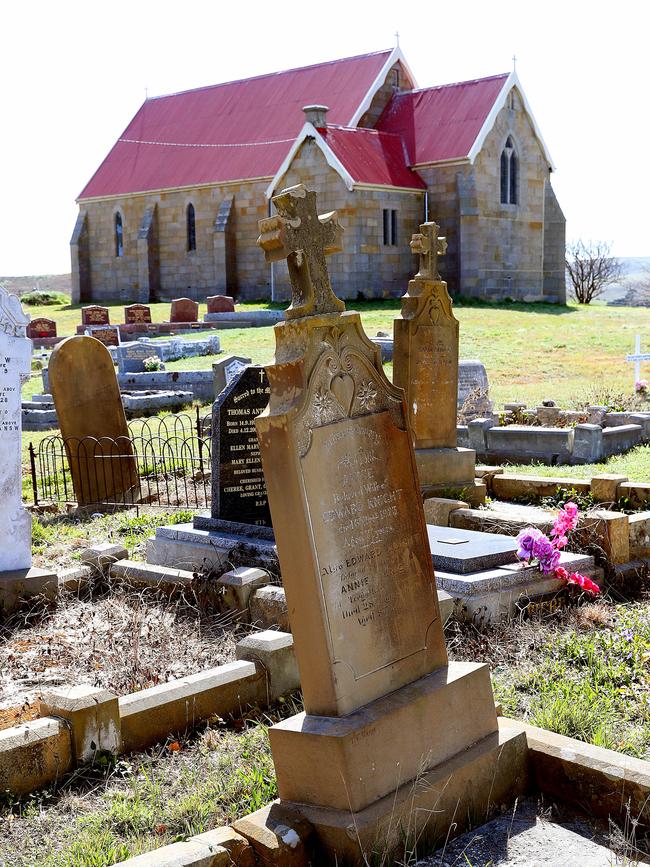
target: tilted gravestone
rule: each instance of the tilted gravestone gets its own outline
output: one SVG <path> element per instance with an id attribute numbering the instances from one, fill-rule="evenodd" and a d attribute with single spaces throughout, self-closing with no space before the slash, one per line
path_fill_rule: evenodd
<path id="1" fill-rule="evenodd" d="M 446 239 L 438 236 L 439 227 L 434 221 L 420 225 L 420 233 L 413 235 L 411 249 L 420 256 L 420 267 L 402 299 L 401 316 L 394 320 L 393 380 L 405 393 L 421 485 L 429 494 L 451 489 L 459 492 L 475 488 L 475 451 L 457 447 L 457 410 L 459 351 L 459 325 L 454 315 L 446 284 L 437 273 L 437 258 L 446 251 Z"/>
<path id="2" fill-rule="evenodd" d="M 83 335 L 67 338 L 54 349 L 49 364 L 49 384 L 66 450 L 75 493 L 79 506 L 102 502 L 131 502 L 139 496 L 139 482 L 137 464 L 130 437 L 112 358 L 107 348 L 93 337 Z"/>
<path id="3" fill-rule="evenodd" d="M 270 515 L 254 419 L 267 407 L 269 392 L 268 381 L 264 367 L 246 366 L 232 378 L 214 403 L 212 425 L 212 519 L 270 527 Z"/>
<path id="4" fill-rule="evenodd" d="M 151 312 L 151 308 L 147 305 L 135 303 L 124 307 L 124 320 L 125 324 L 129 324 L 152 323 Z"/>
<path id="5" fill-rule="evenodd" d="M 23 507 L 21 455 L 22 438 L 21 411 L 21 384 L 30 374 L 32 345 L 25 333 L 30 317 L 22 311 L 20 300 L 0 286 L 0 541 L 0 612 L 11 610 L 21 597 L 42 593 L 52 594 L 56 592 L 57 577 L 54 573 L 32 567 L 31 538 L 31 514 Z"/>
<path id="6" fill-rule="evenodd" d="M 179 299 L 174 299 L 171 304 L 170 319 L 170 323 L 193 323 L 198 320 L 199 308 L 199 303 L 187 298 L 181 298 Z"/>
<path id="7" fill-rule="evenodd" d="M 227 355 L 212 364 L 213 370 L 215 396 L 219 396 L 228 383 L 244 369 L 246 365 L 251 363 L 251 359 L 243 356 L 231 355 Z"/>
<path id="8" fill-rule="evenodd" d="M 259 242 L 271 262 L 286 257 L 294 296 L 283 323 L 277 324 L 275 364 L 268 367 L 270 404 L 256 424 L 306 711 L 272 727 L 269 732 L 280 798 L 312 823 L 322 845 L 340 859 L 359 859 L 360 851 L 382 837 L 389 853 L 397 844 L 404 821 L 420 831 L 428 821 L 453 823 L 458 797 L 462 816 L 467 811 L 468 769 L 445 774 L 454 805 L 438 804 L 439 792 L 420 788 L 419 777 L 453 759 L 461 768 L 469 747 L 497 732 L 497 721 L 487 665 L 448 663 L 404 395 L 385 378 L 378 348 L 365 336 L 358 313 L 346 312 L 329 285 L 325 255 L 340 249 L 341 231 L 335 213 L 318 217 L 314 195 L 301 185 L 283 191 L 272 200 L 279 215 L 261 222 Z M 498 738 L 492 738 L 488 777 L 472 785 L 472 797 L 484 810 L 500 756 Z M 420 800 L 412 814 L 414 788 Z M 501 777 L 493 784 L 502 793 Z"/>

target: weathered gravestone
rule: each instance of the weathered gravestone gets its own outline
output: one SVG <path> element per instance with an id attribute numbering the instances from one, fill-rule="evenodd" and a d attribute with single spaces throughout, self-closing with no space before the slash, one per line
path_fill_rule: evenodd
<path id="1" fill-rule="evenodd" d="M 49 338 L 53 338 L 57 337 L 57 329 L 56 322 L 50 318 L 40 317 L 30 321 L 27 327 L 27 335 L 30 339 Z"/>
<path id="2" fill-rule="evenodd" d="M 179 299 L 174 299 L 171 304 L 170 319 L 170 323 L 193 323 L 198 320 L 199 308 L 199 303 L 187 298 L 181 298 Z"/>
<path id="3" fill-rule="evenodd" d="M 458 408 L 459 412 L 464 406 L 464 412 L 466 416 L 479 417 L 492 414 L 492 404 L 489 398 L 489 383 L 485 366 L 480 360 L 468 359 L 460 362 L 459 366 L 458 387 Z"/>
<path id="4" fill-rule="evenodd" d="M 207 302 L 207 313 L 235 312 L 235 300 L 230 296 L 216 295 L 214 296 L 208 296 L 206 300 Z"/>
<path id="5" fill-rule="evenodd" d="M 112 359 L 108 349 L 96 338 L 84 335 L 67 338 L 54 349 L 49 364 L 49 384 L 64 441 L 75 494 L 79 506 L 102 502 L 131 502 L 139 496 L 139 481 L 136 461 Z"/>
<path id="6" fill-rule="evenodd" d="M 158 357 L 156 350 L 151 344 L 134 341 L 121 345 L 118 351 L 118 371 L 120 375 L 131 373 L 137 373 L 145 371 L 144 361 L 153 357 Z M 161 363 L 159 370 L 165 370 L 164 365 Z"/>
<path id="7" fill-rule="evenodd" d="M 357 860 L 376 843 L 389 854 L 398 845 L 405 822 L 416 829 L 446 833 L 456 818 L 462 825 L 471 806 L 484 811 L 490 798 L 503 799 L 505 782 L 500 763 L 508 766 L 512 750 L 497 737 L 497 723 L 487 665 L 448 663 L 437 602 L 433 570 L 403 392 L 385 379 L 378 350 L 365 335 L 358 313 L 346 312 L 330 287 L 324 255 L 340 249 L 341 231 L 335 213 L 317 216 L 315 194 L 298 185 L 273 197 L 278 216 L 261 221 L 259 242 L 271 262 L 286 256 L 294 294 L 284 322 L 276 325 L 276 363 L 267 368 L 271 390 L 269 407 L 256 422 L 275 534 L 306 711 L 269 729 L 281 803 L 310 820 L 322 845 L 340 861 Z M 267 811 L 260 811 L 258 822 L 268 822 Z"/>
<path id="8" fill-rule="evenodd" d="M 438 236 L 439 227 L 434 221 L 420 225 L 420 233 L 413 236 L 411 249 L 420 256 L 420 267 L 402 299 L 401 317 L 394 319 L 393 380 L 405 392 L 421 487 L 429 494 L 450 490 L 464 493 L 475 488 L 475 451 L 457 447 L 457 403 L 458 387 L 459 325 L 454 316 L 446 284 L 437 274 L 437 258 L 446 251 L 446 240 Z"/>
<path id="9" fill-rule="evenodd" d="M 136 303 L 124 307 L 124 320 L 125 324 L 131 324 L 152 323 L 151 308 L 147 305 Z"/>
<path id="10" fill-rule="evenodd" d="M 213 405 L 212 432 L 212 495 L 211 514 L 214 519 L 258 526 L 270 526 L 270 513 L 254 420 L 267 407 L 269 395 L 268 379 L 264 368 L 259 366 L 244 366 L 228 383 Z"/>
<path id="11" fill-rule="evenodd" d="M 91 336 L 98 340 L 106 346 L 114 346 L 116 347 L 121 345 L 120 334 L 119 329 L 115 326 L 106 325 L 106 326 L 99 325 L 97 326 L 90 326 L 85 329 L 86 336 Z"/>
<path id="12" fill-rule="evenodd" d="M 45 592 L 51 594 L 56 591 L 56 576 L 51 572 L 32 568 L 31 539 L 31 514 L 23 507 L 21 469 L 21 384 L 30 374 L 32 345 L 25 332 L 30 318 L 24 313 L 17 297 L 0 286 L 0 542 L 0 612 L 13 608 L 20 597 Z"/>
<path id="13" fill-rule="evenodd" d="M 109 311 L 107 307 L 96 305 L 91 305 L 82 308 L 82 326 L 101 325 L 105 325 L 109 324 Z"/>
<path id="14" fill-rule="evenodd" d="M 230 381 L 244 369 L 246 365 L 251 363 L 251 359 L 243 356 L 231 355 L 227 355 L 212 364 L 213 369 L 215 396 L 219 395 Z"/>

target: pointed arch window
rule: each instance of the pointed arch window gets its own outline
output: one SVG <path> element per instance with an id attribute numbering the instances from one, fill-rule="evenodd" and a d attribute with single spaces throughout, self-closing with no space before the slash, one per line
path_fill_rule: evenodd
<path id="1" fill-rule="evenodd" d="M 501 204 L 517 204 L 518 163 L 513 141 L 510 135 L 506 141 L 500 160 L 500 180 Z"/>
<path id="2" fill-rule="evenodd" d="M 121 212 L 116 212 L 114 221 L 115 257 L 122 257 L 124 252 L 123 233 L 123 222 Z"/>
<path id="3" fill-rule="evenodd" d="M 195 208 L 191 202 L 187 207 L 186 215 L 187 235 L 187 250 L 192 251 L 196 250 L 196 237 L 195 214 Z"/>

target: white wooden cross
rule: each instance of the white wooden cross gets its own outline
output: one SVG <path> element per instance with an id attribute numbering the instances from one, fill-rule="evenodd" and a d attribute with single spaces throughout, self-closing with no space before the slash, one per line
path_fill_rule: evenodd
<path id="1" fill-rule="evenodd" d="M 627 362 L 634 362 L 634 378 L 635 384 L 641 379 L 641 361 L 650 361 L 650 353 L 641 353 L 641 336 L 637 334 L 635 340 L 635 350 L 633 354 L 627 354 Z"/>

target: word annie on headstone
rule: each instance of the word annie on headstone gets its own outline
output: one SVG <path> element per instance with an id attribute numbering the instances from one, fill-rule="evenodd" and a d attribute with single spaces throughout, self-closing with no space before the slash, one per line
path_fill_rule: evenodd
<path id="1" fill-rule="evenodd" d="M 125 324 L 152 323 L 151 312 L 150 306 L 142 304 L 136 303 L 126 306 L 124 309 L 124 320 Z"/>
<path id="2" fill-rule="evenodd" d="M 107 307 L 96 305 L 91 305 L 82 308 L 82 325 L 105 325 L 109 324 L 109 311 Z"/>
<path id="3" fill-rule="evenodd" d="M 213 405 L 212 500 L 212 517 L 216 519 L 261 526 L 270 526 L 270 512 L 254 419 L 267 407 L 269 396 L 269 387 L 266 373 L 263 367 L 249 365 L 235 373 Z"/>

